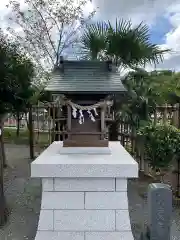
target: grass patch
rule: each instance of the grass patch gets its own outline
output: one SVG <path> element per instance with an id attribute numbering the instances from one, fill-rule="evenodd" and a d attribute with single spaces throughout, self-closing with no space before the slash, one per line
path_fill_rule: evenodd
<path id="1" fill-rule="evenodd" d="M 18 137 L 16 133 L 16 128 L 12 128 L 10 127 L 8 128 L 4 128 L 4 142 L 6 143 L 21 144 L 25 144 L 29 145 L 29 133 L 28 129 L 20 129 L 20 133 Z M 49 145 L 49 134 L 46 132 L 34 132 L 34 145 L 45 146 Z"/>
<path id="2" fill-rule="evenodd" d="M 21 128 L 20 133 L 18 137 L 16 133 L 16 128 L 12 128 L 11 127 L 7 128 L 4 128 L 4 139 L 5 143 L 9 143 L 22 144 L 29 144 L 29 131 L 24 129 L 22 129 Z"/>

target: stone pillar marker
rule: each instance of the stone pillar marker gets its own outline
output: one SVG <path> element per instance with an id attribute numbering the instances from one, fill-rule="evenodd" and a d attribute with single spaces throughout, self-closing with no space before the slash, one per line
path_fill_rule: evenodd
<path id="1" fill-rule="evenodd" d="M 169 185 L 161 183 L 154 183 L 149 185 L 148 192 L 148 230 L 147 234 L 150 240 L 170 240 L 170 228 L 171 224 L 172 206 L 172 191 Z"/>

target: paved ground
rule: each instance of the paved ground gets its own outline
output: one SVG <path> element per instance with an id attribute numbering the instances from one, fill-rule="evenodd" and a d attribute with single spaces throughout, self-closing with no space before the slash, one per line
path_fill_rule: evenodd
<path id="1" fill-rule="evenodd" d="M 28 148 L 26 146 L 6 145 L 6 149 L 8 161 L 9 166 L 5 173 L 5 192 L 7 200 L 11 210 L 11 214 L 8 223 L 4 228 L 0 229 L 0 240 L 34 240 L 35 235 L 38 222 L 39 213 L 41 200 L 41 185 L 39 180 L 35 179 L 30 179 L 29 162 L 28 158 L 29 154 Z M 128 191 L 130 210 L 130 214 L 132 225 L 133 232 L 135 240 L 139 240 L 140 233 L 142 229 L 144 221 L 147 222 L 147 208 L 146 199 L 144 199 L 138 194 L 146 189 L 146 185 L 142 182 L 131 180 L 128 185 Z M 172 228 L 172 240 L 180 240 L 180 210 L 175 208 L 173 213 Z"/>

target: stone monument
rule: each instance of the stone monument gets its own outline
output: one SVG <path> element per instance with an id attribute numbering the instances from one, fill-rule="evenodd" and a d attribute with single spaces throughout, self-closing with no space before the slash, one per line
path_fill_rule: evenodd
<path id="1" fill-rule="evenodd" d="M 161 183 L 154 183 L 149 185 L 148 192 L 148 228 L 147 235 L 150 240 L 169 240 L 171 239 L 170 234 L 171 221 L 172 211 L 172 191 L 169 185 Z"/>
<path id="2" fill-rule="evenodd" d="M 109 142 L 106 133 L 109 122 L 113 120 L 113 113 L 111 107 L 114 94 L 124 95 L 125 91 L 116 68 L 109 62 L 77 61 L 65 61 L 61 58 L 60 66 L 52 73 L 52 78 L 46 90 L 52 92 L 55 101 L 59 101 L 62 106 L 62 115 L 67 112 L 67 119 L 62 121 L 66 130 L 66 139 L 63 141 L 54 141 L 31 165 L 31 177 L 42 179 L 42 201 L 36 240 L 121 240 L 133 240 L 129 216 L 127 192 L 127 178 L 138 178 L 138 165 L 125 149 L 121 145 L 119 142 Z"/>

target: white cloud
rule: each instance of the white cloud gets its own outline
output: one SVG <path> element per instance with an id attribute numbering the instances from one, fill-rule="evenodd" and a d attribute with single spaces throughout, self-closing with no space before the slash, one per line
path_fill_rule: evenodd
<path id="1" fill-rule="evenodd" d="M 4 10 L 5 6 L 7 5 L 9 1 L 7 0 L 3 0 L 5 1 L 0 1 L 0 10 Z"/>
<path id="2" fill-rule="evenodd" d="M 137 24 L 143 21 L 151 27 L 155 22 L 156 18 L 163 15 L 168 18 L 172 26 L 172 31 L 166 34 L 165 39 L 165 44 L 160 45 L 163 49 L 165 48 L 172 49 L 172 52 L 168 53 L 164 56 L 164 62 L 160 64 L 155 68 L 160 69 L 171 69 L 175 70 L 180 71 L 180 11 L 180 4 L 179 0 L 138 0 L 134 1 L 130 0 L 92 0 L 93 4 L 97 7 L 99 7 L 96 18 L 104 20 L 108 19 L 113 21 L 116 17 L 120 18 L 131 19 L 134 24 Z M 147 66 L 148 70 L 154 69 L 154 66 Z"/>
<path id="3" fill-rule="evenodd" d="M 171 24 L 172 24 L 172 29 L 168 34 L 167 32 L 166 37 L 164 47 L 169 48 L 172 50 L 168 55 L 167 59 L 164 62 L 164 64 L 161 64 L 160 67 L 167 68 L 175 69 L 176 71 L 180 71 L 180 29 L 180 3 L 172 5 L 171 6 L 167 8 L 167 15 Z"/>
<path id="4" fill-rule="evenodd" d="M 8 12 L 8 8 L 7 10 L 6 5 L 8 2 L 8 0 L 3 0 L 5 1 L 0 1 L 0 27 L 2 27 L 4 23 L 3 24 L 4 17 Z"/>
<path id="5" fill-rule="evenodd" d="M 165 39 L 165 43 L 160 47 L 172 49 L 172 52 L 165 55 L 165 59 L 163 63 L 156 66 L 159 68 L 168 68 L 175 69 L 180 71 L 180 63 L 179 65 L 180 59 L 180 4 L 179 0 L 118 0 L 92 0 L 92 4 L 96 7 L 98 7 L 97 12 L 95 19 L 108 20 L 112 20 L 113 22 L 116 18 L 120 18 L 131 19 L 135 25 L 136 24 L 142 21 L 146 22 L 147 24 L 151 26 L 155 23 L 156 17 L 162 16 L 162 15 L 166 16 L 169 20 L 173 27 L 172 31 L 166 34 Z M 0 1 L 0 9 L 1 17 L 6 14 L 8 10 L 4 8 L 8 1 L 9 0 Z M 85 12 L 88 12 L 88 10 L 92 10 L 91 4 L 88 4 L 85 9 Z M 148 66 L 148 69 L 152 68 L 152 66 Z M 20 0 L 18 1 L 24 1 Z M 2 26 L 2 20 L 1 23 Z"/>
<path id="6" fill-rule="evenodd" d="M 179 1 L 177 0 L 134 0 L 136 1 L 128 0 L 120 0 L 122 1 L 116 0 L 92 0 L 92 1 L 95 6 L 99 8 L 97 16 L 103 19 L 115 19 L 116 17 L 121 18 L 131 18 L 135 24 L 136 23 L 142 21 L 144 21 L 150 24 L 152 23 L 155 17 L 163 13 L 166 9 L 169 6 L 175 2 Z"/>

